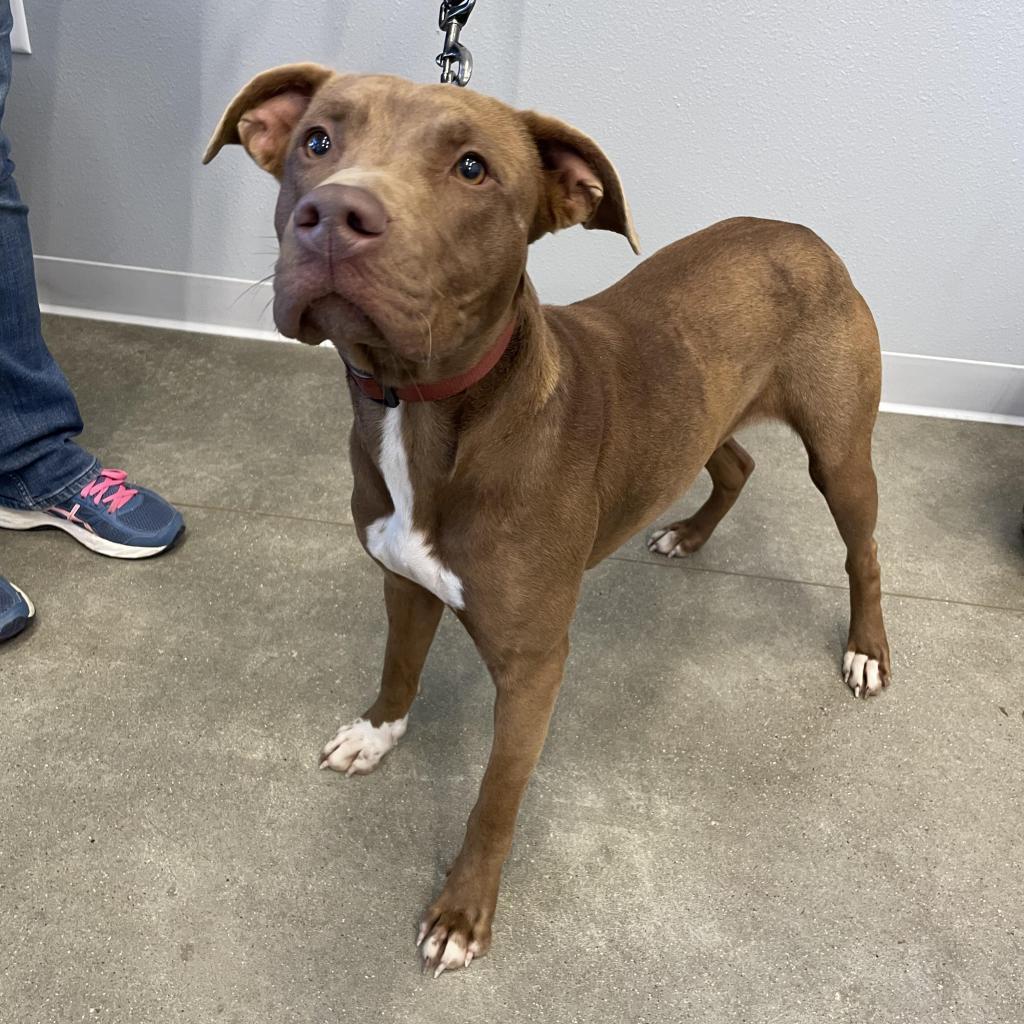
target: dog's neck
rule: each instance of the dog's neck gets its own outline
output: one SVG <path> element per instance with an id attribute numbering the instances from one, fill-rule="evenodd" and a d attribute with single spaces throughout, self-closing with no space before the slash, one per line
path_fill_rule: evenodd
<path id="1" fill-rule="evenodd" d="M 498 393 L 512 387 L 526 398 L 526 407 L 542 407 L 554 392 L 559 378 L 560 362 L 556 343 L 549 333 L 533 286 L 524 274 L 510 309 L 482 338 L 479 344 L 467 347 L 451 356 L 436 358 L 426 365 L 399 358 L 383 350 L 372 350 L 359 346 L 351 349 L 339 344 L 338 349 L 349 368 L 357 377 L 365 374 L 381 388 L 410 390 L 434 387 L 467 375 L 475 377 L 476 367 L 489 356 L 496 343 L 504 350 L 491 369 L 469 386 L 442 400 L 407 403 L 431 408 L 415 413 L 418 422 L 424 418 L 460 422 L 473 418 L 497 400 Z M 362 403 L 361 396 L 354 393 L 357 412 Z"/>
<path id="2" fill-rule="evenodd" d="M 496 368 L 508 348 L 524 349 L 525 337 L 533 338 L 537 333 L 537 321 L 543 319 L 533 286 L 524 274 L 509 308 L 475 339 L 475 344 L 463 346 L 453 354 L 434 356 L 425 363 L 406 359 L 386 349 L 339 344 L 338 349 L 350 370 L 359 378 L 373 381 L 375 397 L 379 399 L 378 391 L 403 389 L 414 394 L 420 388 L 429 395 L 431 391 L 441 392 L 439 399 L 426 398 L 419 401 L 444 400 L 466 391 Z M 466 377 L 470 381 L 460 388 L 457 383 Z M 539 347 L 546 347 L 542 338 Z"/>
<path id="3" fill-rule="evenodd" d="M 532 285 L 524 275 L 511 312 L 516 328 L 505 353 L 492 371 L 461 394 L 436 402 L 403 402 L 394 410 L 363 395 L 355 385 L 350 385 L 354 412 L 354 440 L 378 466 L 385 416 L 400 417 L 408 464 L 418 502 L 465 470 L 490 472 L 516 454 L 516 438 L 521 436 L 523 416 L 539 415 L 556 392 L 563 367 L 557 341 L 549 329 Z M 439 367 L 431 380 L 465 371 L 492 339 L 462 360 Z"/>

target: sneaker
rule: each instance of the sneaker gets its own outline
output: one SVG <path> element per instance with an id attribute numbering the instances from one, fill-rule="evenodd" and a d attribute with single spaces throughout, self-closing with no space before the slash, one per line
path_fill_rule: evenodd
<path id="1" fill-rule="evenodd" d="M 18 588 L 4 578 L 0 577 L 0 642 L 10 639 L 24 630 L 35 614 L 33 605 L 26 595 Z"/>
<path id="2" fill-rule="evenodd" d="M 121 470 L 101 469 L 98 476 L 84 487 L 78 495 L 43 510 L 23 510 L 0 507 L 0 528 L 23 530 L 45 527 L 54 527 L 65 531 L 89 549 L 109 557 L 132 559 L 150 557 L 168 549 L 179 539 L 185 529 L 181 513 L 153 491 L 126 484 L 126 474 Z"/>

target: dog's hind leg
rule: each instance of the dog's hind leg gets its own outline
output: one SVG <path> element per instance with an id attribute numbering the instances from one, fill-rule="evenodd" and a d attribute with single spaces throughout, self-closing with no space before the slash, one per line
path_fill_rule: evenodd
<path id="1" fill-rule="evenodd" d="M 712 480 L 712 493 L 696 513 L 687 519 L 678 521 L 655 531 L 648 540 L 648 550 L 672 557 L 693 553 L 705 543 L 721 520 L 733 505 L 755 465 L 751 455 L 731 436 L 715 450 L 705 466 Z"/>
<path id="2" fill-rule="evenodd" d="M 810 476 L 826 500 L 847 549 L 846 567 L 850 588 L 850 629 L 843 665 L 843 678 L 857 696 L 873 696 L 888 684 L 891 670 L 890 655 L 882 614 L 880 570 L 874 536 L 877 517 L 877 484 L 871 458 L 872 434 L 880 397 L 881 367 L 877 334 L 868 308 L 859 300 L 854 315 L 836 329 L 832 342 L 834 358 L 813 363 L 814 385 L 791 396 L 789 420 L 800 435 L 808 452 Z"/>
<path id="3" fill-rule="evenodd" d="M 873 696 L 888 684 L 891 669 L 889 649 L 882 615 L 880 569 L 873 535 L 877 516 L 877 485 L 870 455 L 870 436 L 839 458 L 831 458 L 808 442 L 810 476 L 826 499 L 847 549 L 846 568 L 850 586 L 850 627 L 847 649 L 843 662 L 843 677 L 856 696 Z"/>
<path id="4" fill-rule="evenodd" d="M 385 599 L 388 623 L 388 635 L 379 693 L 375 702 L 362 717 L 342 727 L 321 753 L 320 766 L 353 775 L 370 773 L 405 733 L 408 713 L 418 692 L 420 675 L 444 608 L 442 601 L 429 591 L 404 578 L 385 570 Z"/>

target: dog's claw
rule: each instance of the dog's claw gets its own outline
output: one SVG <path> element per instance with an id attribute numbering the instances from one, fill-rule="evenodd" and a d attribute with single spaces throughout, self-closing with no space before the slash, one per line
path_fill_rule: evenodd
<path id="1" fill-rule="evenodd" d="M 481 950 L 477 941 L 457 930 L 451 930 L 440 922 L 435 923 L 428 919 L 421 926 L 416 946 L 421 946 L 421 971 L 431 971 L 435 979 L 445 972 L 468 967 Z"/>
<path id="2" fill-rule="evenodd" d="M 881 671 L 879 661 L 864 654 L 850 649 L 844 656 L 842 670 L 843 679 L 852 691 L 856 698 L 873 696 L 879 693 L 886 683 Z"/>
<path id="3" fill-rule="evenodd" d="M 405 732 L 407 719 L 403 718 L 392 722 L 384 722 L 375 727 L 368 721 L 360 718 L 339 730 L 335 736 L 323 749 L 320 756 L 320 768 L 333 770 L 350 777 L 356 774 L 367 774 L 373 770 L 384 756 L 394 747 Z"/>
<path id="4" fill-rule="evenodd" d="M 658 554 L 668 558 L 682 558 L 696 550 L 701 546 L 702 540 L 693 536 L 687 532 L 687 523 L 677 523 L 672 527 L 659 529 L 653 532 L 648 539 L 647 544 L 648 551 L 653 554 Z"/>

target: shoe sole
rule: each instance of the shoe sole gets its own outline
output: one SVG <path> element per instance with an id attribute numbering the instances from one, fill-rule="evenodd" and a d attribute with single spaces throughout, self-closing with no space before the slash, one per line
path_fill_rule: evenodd
<path id="1" fill-rule="evenodd" d="M 167 544 L 158 547 L 126 545 L 107 540 L 92 532 L 70 522 L 59 520 L 43 512 L 29 511 L 16 511 L 0 506 L 0 528 L 16 530 L 26 530 L 49 528 L 62 530 L 84 546 L 95 552 L 108 557 L 133 560 L 152 557 L 172 548 L 178 541 L 184 532 L 184 524 L 172 540 Z"/>
<path id="2" fill-rule="evenodd" d="M 11 586 L 14 590 L 25 602 L 28 608 L 28 615 L 16 618 L 0 629 L 0 642 L 8 640 L 19 634 L 29 625 L 35 614 L 34 605 L 25 593 L 12 583 Z"/>

